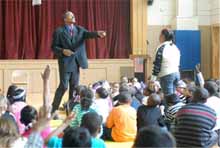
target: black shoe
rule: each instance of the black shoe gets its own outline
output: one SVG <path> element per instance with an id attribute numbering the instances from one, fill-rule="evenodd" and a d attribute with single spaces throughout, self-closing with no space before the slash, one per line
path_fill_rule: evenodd
<path id="1" fill-rule="evenodd" d="M 53 118 L 53 120 L 59 120 L 60 119 L 58 115 L 56 114 Z"/>

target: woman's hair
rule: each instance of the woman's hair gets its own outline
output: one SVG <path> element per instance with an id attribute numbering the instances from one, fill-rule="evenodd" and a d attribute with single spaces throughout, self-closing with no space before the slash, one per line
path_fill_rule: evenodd
<path id="1" fill-rule="evenodd" d="M 81 99 L 80 103 L 82 110 L 87 110 L 85 111 L 89 110 L 89 109 L 92 104 L 92 98 L 85 97 Z"/>
<path id="2" fill-rule="evenodd" d="M 0 147 L 10 147 L 11 145 L 12 144 L 20 137 L 16 126 L 14 122 L 10 122 L 12 121 L 8 118 L 2 118 L 1 116 L 0 121 Z"/>
<path id="3" fill-rule="evenodd" d="M 108 93 L 108 92 L 105 88 L 101 87 L 97 89 L 96 92 L 99 96 L 99 97 L 103 99 L 107 98 L 109 94 Z"/>
<path id="4" fill-rule="evenodd" d="M 161 35 L 163 35 L 165 40 L 166 41 L 170 41 L 174 42 L 174 35 L 173 31 L 167 29 L 163 29 L 161 32 Z"/>
<path id="5" fill-rule="evenodd" d="M 24 107 L 21 111 L 21 118 L 20 119 L 21 123 L 22 123 L 26 126 L 27 126 L 35 120 L 37 119 L 37 110 L 33 107 L 28 105 Z"/>
<path id="6" fill-rule="evenodd" d="M 91 147 L 91 137 L 89 132 L 86 128 L 78 127 L 76 128 L 68 128 L 64 133 L 62 144 L 62 146 L 63 148 L 68 147 Z"/>
<path id="7" fill-rule="evenodd" d="M 7 93 L 7 97 L 11 105 L 12 104 L 14 103 L 13 96 L 14 93 L 17 88 L 17 86 L 16 85 L 12 85 L 10 86 L 9 87 Z"/>
<path id="8" fill-rule="evenodd" d="M 161 128 L 154 126 L 151 126 L 147 127 L 141 128 L 137 134 L 133 147 L 133 148 L 140 147 L 170 147 L 175 147 L 176 145 L 175 141 L 173 137 L 169 132 L 165 131 L 164 132 Z"/>

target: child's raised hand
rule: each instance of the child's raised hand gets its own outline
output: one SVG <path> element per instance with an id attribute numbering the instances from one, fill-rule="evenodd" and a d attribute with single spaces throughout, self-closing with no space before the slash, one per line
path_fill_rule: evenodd
<path id="1" fill-rule="evenodd" d="M 49 80 L 51 69 L 49 65 L 47 65 L 43 73 L 41 73 L 41 76 L 43 80 Z"/>
<path id="2" fill-rule="evenodd" d="M 195 67 L 196 72 L 199 73 L 200 71 L 200 64 L 197 64 Z"/>

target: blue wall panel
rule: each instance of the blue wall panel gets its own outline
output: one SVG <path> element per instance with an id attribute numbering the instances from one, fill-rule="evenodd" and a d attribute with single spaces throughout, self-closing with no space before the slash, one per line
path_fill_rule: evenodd
<path id="1" fill-rule="evenodd" d="M 200 31 L 179 30 L 176 30 L 175 32 L 174 30 L 175 36 L 175 41 L 178 48 L 180 49 L 181 55 L 180 69 L 183 70 L 193 70 L 195 67 L 195 65 L 201 62 L 201 46 L 200 35 Z"/>

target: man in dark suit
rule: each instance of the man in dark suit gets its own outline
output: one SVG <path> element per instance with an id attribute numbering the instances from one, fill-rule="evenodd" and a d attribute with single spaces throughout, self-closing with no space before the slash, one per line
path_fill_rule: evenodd
<path id="1" fill-rule="evenodd" d="M 61 27 L 57 28 L 53 35 L 52 45 L 52 49 L 54 53 L 58 59 L 59 70 L 60 78 L 60 82 L 59 86 L 56 91 L 54 99 L 52 105 L 52 113 L 56 111 L 58 108 L 61 102 L 63 96 L 69 85 L 69 99 L 72 99 L 74 89 L 79 83 L 79 68 L 86 69 L 88 68 L 88 63 L 85 45 L 85 40 L 91 38 L 102 38 L 106 36 L 106 33 L 103 31 L 90 32 L 88 31 L 84 28 L 80 26 L 74 25 L 75 21 L 75 17 L 73 13 L 69 11 L 65 13 L 64 18 L 65 25 Z"/>

